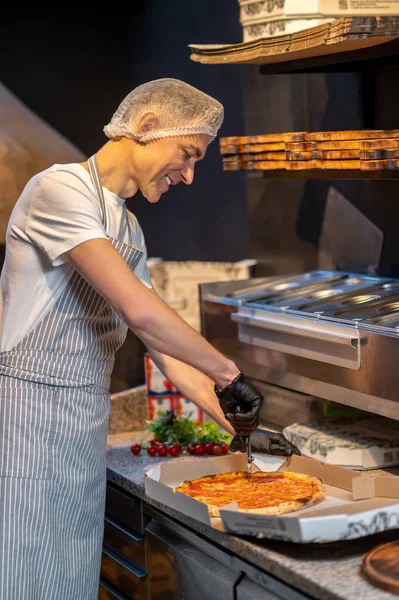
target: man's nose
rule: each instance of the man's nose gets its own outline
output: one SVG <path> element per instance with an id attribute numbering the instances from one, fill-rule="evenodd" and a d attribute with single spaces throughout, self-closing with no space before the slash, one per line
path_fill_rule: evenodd
<path id="1" fill-rule="evenodd" d="M 181 176 L 183 181 L 186 185 L 190 185 L 193 183 L 194 177 L 194 168 L 192 167 L 187 167 L 181 171 Z"/>

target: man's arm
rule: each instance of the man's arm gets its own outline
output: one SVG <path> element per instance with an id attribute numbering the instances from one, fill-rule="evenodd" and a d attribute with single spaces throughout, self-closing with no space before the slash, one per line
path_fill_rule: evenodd
<path id="1" fill-rule="evenodd" d="M 214 391 L 214 382 L 208 377 L 196 369 L 186 364 L 167 355 L 161 353 L 153 349 L 148 349 L 149 353 L 152 359 L 168 380 L 172 382 L 182 395 L 186 397 L 203 410 L 224 429 L 234 436 L 235 432 L 230 423 L 226 420 Z"/>
<path id="2" fill-rule="evenodd" d="M 225 387 L 240 373 L 234 362 L 226 358 L 203 337 L 189 325 L 154 292 L 148 288 L 136 277 L 127 264 L 108 240 L 98 238 L 84 242 L 69 251 L 68 256 L 71 262 L 80 273 L 114 308 L 125 322 L 142 340 L 146 346 L 162 354 L 166 354 L 191 366 L 207 376 L 221 388 Z"/>
<path id="3" fill-rule="evenodd" d="M 184 396 L 188 398 L 201 408 L 223 428 L 234 436 L 230 447 L 233 452 L 238 451 L 245 452 L 242 437 L 236 435 L 233 427 L 225 418 L 215 394 L 213 382 L 207 377 L 195 369 L 177 360 L 153 350 L 149 350 L 150 355 L 156 365 Z M 253 452 L 258 452 L 281 456 L 290 456 L 294 454 L 300 455 L 298 448 L 289 442 L 282 434 L 261 429 L 255 429 L 251 435 L 251 448 Z"/>

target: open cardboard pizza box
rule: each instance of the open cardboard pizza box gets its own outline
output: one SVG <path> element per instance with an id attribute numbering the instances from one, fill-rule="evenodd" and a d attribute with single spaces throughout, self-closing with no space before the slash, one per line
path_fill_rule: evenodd
<path id="1" fill-rule="evenodd" d="M 217 529 L 243 535 L 261 538 L 265 537 L 301 543 L 318 543 L 357 538 L 388 529 L 399 527 L 399 477 L 367 475 L 336 466 L 327 465 L 309 458 L 293 456 L 285 461 L 276 457 L 255 455 L 255 468 L 264 471 L 287 471 L 307 474 L 321 479 L 326 490 L 326 498 L 319 504 L 283 516 L 255 515 L 240 512 L 234 503 L 220 511 L 220 518 L 211 518 L 206 505 L 183 494 L 173 492 L 173 488 L 184 481 L 208 475 L 233 471 L 241 471 L 246 469 L 246 456 L 239 453 L 221 457 L 184 459 L 160 464 L 146 473 L 145 480 L 145 490 L 147 496 L 184 514 Z"/>

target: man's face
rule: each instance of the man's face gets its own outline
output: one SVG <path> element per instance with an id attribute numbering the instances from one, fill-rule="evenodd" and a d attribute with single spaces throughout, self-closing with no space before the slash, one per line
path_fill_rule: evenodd
<path id="1" fill-rule="evenodd" d="M 135 160 L 133 165 L 135 182 L 143 195 L 150 203 L 157 203 L 162 194 L 168 191 L 170 185 L 175 185 L 182 182 L 189 186 L 193 181 L 195 164 L 204 157 L 211 137 L 204 134 L 180 136 L 161 139 L 141 146 L 135 154 Z"/>

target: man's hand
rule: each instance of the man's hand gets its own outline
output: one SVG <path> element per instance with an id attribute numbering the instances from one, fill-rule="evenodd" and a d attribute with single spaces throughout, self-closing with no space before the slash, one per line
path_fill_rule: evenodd
<path id="1" fill-rule="evenodd" d="M 252 452 L 264 453 L 279 456 L 291 456 L 292 454 L 301 455 L 299 449 L 288 441 L 282 434 L 272 432 L 260 429 L 255 429 L 250 437 L 251 449 Z M 242 438 L 236 434 L 230 445 L 230 450 L 234 452 L 238 451 L 245 452 L 244 444 Z"/>
<path id="2" fill-rule="evenodd" d="M 233 382 L 220 391 L 215 387 L 215 392 L 219 400 L 219 402 L 226 419 L 230 422 L 237 434 L 244 435 L 250 434 L 256 427 L 258 423 L 259 414 L 263 401 L 263 395 L 247 381 L 242 372 Z"/>

